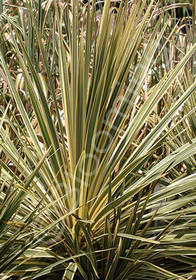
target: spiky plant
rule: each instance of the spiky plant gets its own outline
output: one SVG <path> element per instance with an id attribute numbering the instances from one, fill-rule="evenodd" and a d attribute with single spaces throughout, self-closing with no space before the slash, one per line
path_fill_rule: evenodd
<path id="1" fill-rule="evenodd" d="M 2 44 L 0 54 L 0 62 L 2 78 L 4 86 L 0 96 L 4 102 L 1 108 L 0 129 L 1 143 L 0 246 L 0 271 L 1 279 L 11 279 L 18 276 L 18 279 L 84 279 L 88 280 L 103 279 L 107 280 L 132 279 L 190 279 L 194 278 L 196 233 L 195 222 L 195 192 L 196 176 L 194 172 L 183 175 L 188 169 L 186 164 L 193 159 L 196 152 L 196 140 L 194 135 L 190 141 L 181 141 L 181 145 L 174 145 L 168 141 L 175 131 L 176 124 L 175 119 L 179 117 L 179 110 L 194 97 L 196 85 L 193 78 L 176 99 L 170 91 L 173 86 L 183 82 L 181 72 L 196 50 L 196 45 L 190 46 L 186 53 L 176 66 L 155 82 L 152 73 L 156 63 L 161 60 L 169 39 L 163 45 L 162 40 L 171 20 L 164 22 L 164 14 L 157 13 L 153 0 L 148 6 L 144 1 L 122 1 L 119 9 L 115 13 L 110 6 L 110 0 L 105 1 L 103 13 L 97 15 L 95 11 L 95 0 L 85 6 L 75 0 L 70 2 L 46 1 L 42 6 L 40 0 L 36 13 L 36 3 L 19 8 L 17 16 L 5 16 L 7 30 L 2 30 Z M 162 114 L 158 113 L 159 103 L 167 94 L 174 101 L 164 108 Z"/>

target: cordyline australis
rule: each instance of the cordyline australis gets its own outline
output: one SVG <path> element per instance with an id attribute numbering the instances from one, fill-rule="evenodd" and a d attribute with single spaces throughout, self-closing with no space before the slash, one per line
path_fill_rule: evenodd
<path id="1" fill-rule="evenodd" d="M 169 7 L 161 7 L 158 1 L 123 1 L 114 8 L 110 0 L 105 0 L 103 10 L 96 10 L 95 0 L 84 4 L 78 0 L 64 2 L 58 1 L 42 1 L 20 2 L 6 7 L 1 15 L 1 39 L 0 58 L 1 80 L 0 120 L 1 178 L 0 209 L 0 279 L 48 279 L 85 280 L 104 279 L 108 280 L 143 279 L 194 279 L 196 230 L 195 225 L 195 156 L 196 151 L 195 126 L 195 89 L 193 56 L 196 46 L 189 38 L 184 36 L 170 16 Z M 193 32 L 191 24 L 188 32 Z"/>

